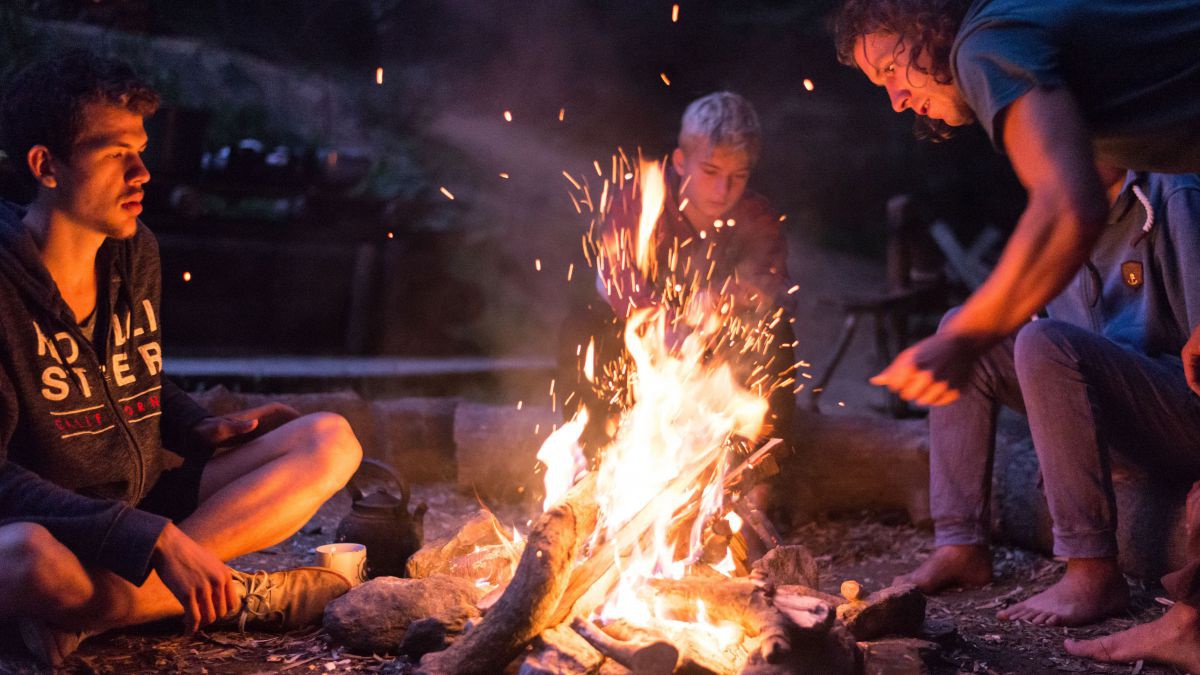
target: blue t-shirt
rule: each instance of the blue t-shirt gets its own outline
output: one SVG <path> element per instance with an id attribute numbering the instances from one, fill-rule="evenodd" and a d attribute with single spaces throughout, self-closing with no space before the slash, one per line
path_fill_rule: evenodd
<path id="1" fill-rule="evenodd" d="M 996 145 L 1003 150 L 1003 115 L 1008 105 L 1035 87 L 1054 88 L 1066 85 L 1080 105 L 1098 159 L 1116 167 L 1176 173 L 1200 171 L 1200 2 L 1195 0 L 976 0 L 966 13 L 949 57 L 956 85 Z"/>

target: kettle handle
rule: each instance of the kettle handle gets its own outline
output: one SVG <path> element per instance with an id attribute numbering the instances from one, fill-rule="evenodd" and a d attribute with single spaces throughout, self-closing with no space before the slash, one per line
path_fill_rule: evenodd
<path id="1" fill-rule="evenodd" d="M 359 468 L 347 482 L 346 487 L 354 502 L 362 500 L 366 495 L 359 481 L 369 481 L 372 473 L 382 473 L 386 475 L 389 484 L 384 488 L 398 487 L 401 494 L 401 508 L 407 510 L 410 496 L 410 488 L 393 467 L 388 464 L 378 460 L 368 458 L 361 461 Z"/>

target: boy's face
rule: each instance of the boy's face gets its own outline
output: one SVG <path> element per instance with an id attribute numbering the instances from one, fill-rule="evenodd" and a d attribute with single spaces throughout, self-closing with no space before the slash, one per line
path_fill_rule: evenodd
<path id="1" fill-rule="evenodd" d="M 855 46 L 855 60 L 860 70 L 876 85 L 886 89 L 893 108 L 897 113 L 911 108 L 916 114 L 939 120 L 950 126 L 961 126 L 974 122 L 974 114 L 953 83 L 939 83 L 932 75 L 913 67 L 910 61 L 911 49 L 902 43 L 897 35 L 886 33 L 873 33 L 858 39 Z M 931 58 L 926 50 L 919 57 L 918 64 L 927 71 L 931 63 Z"/>
<path id="2" fill-rule="evenodd" d="M 74 145 L 70 159 L 52 158 L 56 187 L 50 193 L 54 208 L 85 228 L 109 237 L 123 239 L 135 235 L 138 215 L 142 212 L 143 187 L 151 176 L 140 158 L 148 142 L 142 116 L 108 104 L 89 104 L 83 108 L 84 126 Z"/>
<path id="3" fill-rule="evenodd" d="M 683 197 L 689 201 L 685 211 L 692 211 L 709 223 L 720 218 L 741 199 L 744 193 L 750 173 L 750 162 L 748 154 L 743 150 L 722 146 L 713 147 L 708 141 L 699 141 L 689 152 L 677 147 L 672 156 L 673 166 L 684 182 Z"/>

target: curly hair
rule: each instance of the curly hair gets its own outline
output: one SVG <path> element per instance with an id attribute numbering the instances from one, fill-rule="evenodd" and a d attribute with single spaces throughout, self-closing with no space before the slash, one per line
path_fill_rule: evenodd
<path id="1" fill-rule="evenodd" d="M 909 67 L 928 75 L 941 84 L 953 83 L 950 54 L 954 40 L 972 0 L 844 0 L 834 18 L 834 28 L 838 60 L 845 65 L 856 66 L 854 51 L 858 39 L 872 33 L 884 33 L 898 36 L 896 54 L 909 50 Z M 951 127 L 943 122 L 919 116 L 914 127 L 918 136 L 932 140 L 943 140 L 951 137 Z M 919 65 L 920 57 L 926 54 L 930 57 L 930 66 L 926 68 Z"/>
<path id="2" fill-rule="evenodd" d="M 31 63 L 13 78 L 0 104 L 0 148 L 12 163 L 25 169 L 18 171 L 32 187 L 33 177 L 23 161 L 30 149 L 37 145 L 44 145 L 57 156 L 69 161 L 75 144 L 86 125 L 85 109 L 88 104 L 100 103 L 115 106 L 144 117 L 151 115 L 156 111 L 160 101 L 158 94 L 148 85 L 139 79 L 129 65 L 119 60 L 98 57 L 84 50 L 72 50 L 57 56 Z"/>

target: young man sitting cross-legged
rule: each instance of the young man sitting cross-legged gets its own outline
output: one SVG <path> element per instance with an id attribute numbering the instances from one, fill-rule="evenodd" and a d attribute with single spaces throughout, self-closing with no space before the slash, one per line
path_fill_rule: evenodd
<path id="1" fill-rule="evenodd" d="M 187 632 L 220 620 L 231 626 L 288 629 L 317 621 L 327 601 L 349 590 L 349 580 L 334 571 L 313 568 L 249 575 L 234 571 L 221 562 L 282 541 L 300 528 L 357 468 L 362 450 L 344 418 L 329 414 L 300 415 L 283 405 L 269 405 L 224 417 L 212 417 L 163 376 L 159 303 L 161 286 L 156 239 L 137 219 L 149 174 L 140 157 L 148 142 L 142 119 L 155 111 L 159 98 L 123 64 L 75 52 L 31 65 L 13 81 L 0 109 L 0 129 L 5 153 L 27 171 L 37 193 L 26 209 L 0 201 L 0 343 L 0 620 L 17 620 L 25 643 L 40 660 L 56 666 L 90 634 L 179 615 Z"/>

